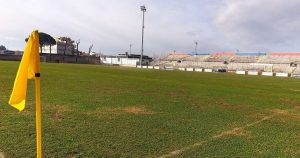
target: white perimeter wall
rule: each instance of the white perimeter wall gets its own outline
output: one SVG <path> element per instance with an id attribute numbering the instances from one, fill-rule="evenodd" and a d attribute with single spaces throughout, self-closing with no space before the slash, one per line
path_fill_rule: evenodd
<path id="1" fill-rule="evenodd" d="M 213 70 L 211 69 L 204 69 L 204 72 L 213 72 Z"/>
<path id="2" fill-rule="evenodd" d="M 194 71 L 194 68 L 186 68 L 186 71 Z"/>
<path id="3" fill-rule="evenodd" d="M 262 72 L 262 75 L 265 76 L 273 76 L 273 72 Z"/>
<path id="4" fill-rule="evenodd" d="M 279 77 L 288 77 L 288 73 L 276 73 L 276 76 Z"/>
<path id="5" fill-rule="evenodd" d="M 248 75 L 258 75 L 258 72 L 256 71 L 248 71 Z"/>
<path id="6" fill-rule="evenodd" d="M 247 73 L 244 71 L 236 71 L 236 75 L 237 74 L 245 75 Z"/>
<path id="7" fill-rule="evenodd" d="M 195 68 L 195 71 L 198 72 L 202 72 L 202 68 Z"/>
<path id="8" fill-rule="evenodd" d="M 109 57 L 103 58 L 105 57 L 101 57 L 101 62 L 105 64 L 116 64 L 126 66 L 130 66 L 135 67 L 137 62 L 139 62 L 139 59 L 135 58 L 123 58 Z"/>

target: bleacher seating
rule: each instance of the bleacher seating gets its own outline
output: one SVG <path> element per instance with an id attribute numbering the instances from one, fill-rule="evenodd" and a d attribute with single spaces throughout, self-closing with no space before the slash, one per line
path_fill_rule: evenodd
<path id="1" fill-rule="evenodd" d="M 296 63 L 300 63 L 300 53 L 270 53 L 259 60 L 259 63 L 263 63 L 276 64 L 285 64 Z"/>
<path id="2" fill-rule="evenodd" d="M 229 63 L 228 66 L 228 71 L 242 71 L 240 70 L 249 71 L 253 71 L 251 70 L 259 71 L 263 71 L 264 69 L 264 65 L 257 64 L 241 63 Z"/>
<path id="3" fill-rule="evenodd" d="M 259 57 L 260 56 L 234 56 L 231 61 L 231 62 L 240 63 L 256 63 L 258 61 Z"/>
<path id="4" fill-rule="evenodd" d="M 295 74 L 300 75 L 300 66 L 298 66 L 298 68 L 297 66 L 293 72 L 293 74 Z"/>
<path id="5" fill-rule="evenodd" d="M 234 57 L 234 53 L 229 52 L 226 52 L 222 53 L 214 53 L 209 57 L 208 57 L 206 61 L 209 62 L 226 62 L 224 61 L 228 62 Z"/>
<path id="6" fill-rule="evenodd" d="M 162 59 L 168 61 L 181 60 L 190 56 L 191 55 L 189 55 L 185 53 L 171 53 L 169 54 L 165 57 Z"/>
<path id="7" fill-rule="evenodd" d="M 155 60 L 150 64 L 153 66 L 160 66 L 161 68 L 170 66 L 176 69 L 181 68 L 198 68 L 218 70 L 219 69 L 225 69 L 228 71 L 250 71 L 263 72 L 261 71 L 270 72 L 281 73 L 300 74 L 300 53 L 271 53 L 267 54 L 263 53 L 247 53 L 241 54 L 243 53 L 238 54 L 230 53 L 215 53 L 208 55 L 209 54 L 195 55 L 189 55 L 185 53 L 171 53 L 164 57 Z M 299 67 L 295 66 L 299 65 Z"/>
<path id="8" fill-rule="evenodd" d="M 210 55 L 195 55 L 193 56 L 189 56 L 183 59 L 185 61 L 189 61 L 202 62 L 206 61 L 208 57 L 209 59 Z"/>
<path id="9" fill-rule="evenodd" d="M 293 72 L 295 68 L 294 67 L 290 67 L 290 64 L 273 64 L 273 72 L 275 72 L 282 73 L 280 72 L 285 73 L 292 73 Z"/>

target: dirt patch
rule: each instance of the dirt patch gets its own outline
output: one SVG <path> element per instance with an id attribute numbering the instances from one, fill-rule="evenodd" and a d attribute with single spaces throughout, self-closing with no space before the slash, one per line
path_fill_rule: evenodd
<path id="1" fill-rule="evenodd" d="M 70 107 L 58 105 L 55 105 L 54 107 L 53 105 L 51 109 L 55 112 L 51 115 L 51 118 L 54 120 L 56 120 L 60 121 L 64 118 L 63 115 L 65 112 L 69 112 L 73 111 Z"/>
<path id="2" fill-rule="evenodd" d="M 104 94 L 121 94 L 131 92 L 133 91 L 128 89 L 129 88 L 114 87 L 105 87 L 107 88 L 103 88 L 100 92 Z"/>
<path id="3" fill-rule="evenodd" d="M 0 149 L 0 158 L 4 158 L 4 155 L 1 151 Z"/>
<path id="4" fill-rule="evenodd" d="M 300 149 L 289 149 L 291 148 L 287 149 L 286 148 L 285 153 L 289 155 L 287 156 L 300 156 Z"/>
<path id="5" fill-rule="evenodd" d="M 287 118 L 288 118 L 294 121 L 300 121 L 300 116 L 298 112 L 293 111 L 291 112 L 287 115 Z M 285 119 L 288 121 L 289 121 L 291 120 Z"/>
<path id="6" fill-rule="evenodd" d="M 187 96 L 186 97 L 187 92 L 184 90 L 180 88 L 176 89 L 178 90 L 171 91 L 166 93 L 167 96 L 173 98 L 178 99 L 182 98 L 186 98 Z"/>
<path id="7" fill-rule="evenodd" d="M 236 105 L 230 104 L 222 100 L 216 100 L 215 103 L 216 104 L 219 106 L 220 106 L 225 109 L 242 110 L 245 109 L 249 106 L 245 105 Z"/>
<path id="8" fill-rule="evenodd" d="M 290 113 L 286 110 L 278 109 L 273 109 L 270 111 L 276 114 L 284 115 L 288 115 Z"/>
<path id="9" fill-rule="evenodd" d="M 285 104 L 295 107 L 299 107 L 300 105 L 300 103 L 297 102 L 293 100 L 285 98 L 281 98 L 280 101 L 284 104 Z"/>
<path id="10" fill-rule="evenodd" d="M 217 135 L 213 136 L 213 138 L 219 138 L 227 136 L 247 136 L 247 134 L 244 128 L 239 127 L 235 127 L 237 128 L 233 128 L 232 130 L 225 131 Z"/>
<path id="11" fill-rule="evenodd" d="M 124 111 L 128 113 L 139 114 L 154 114 L 154 112 L 147 109 L 143 107 L 136 107 L 132 106 L 134 107 L 128 107 L 124 108 Z"/>
<path id="12" fill-rule="evenodd" d="M 63 115 L 58 111 L 57 111 L 54 113 L 53 114 L 51 117 L 53 120 L 59 120 L 59 121 L 63 119 Z"/>
<path id="13" fill-rule="evenodd" d="M 108 114 L 119 115 L 128 113 L 140 115 L 146 115 L 157 114 L 157 112 L 152 111 L 144 107 L 136 106 L 129 106 L 131 107 L 117 108 L 102 108 L 95 111 L 89 112 L 87 113 L 90 114 Z"/>
<path id="14" fill-rule="evenodd" d="M 300 92 L 300 89 L 288 89 L 291 91 L 296 92 Z"/>
<path id="15" fill-rule="evenodd" d="M 300 121 L 300 116 L 298 110 L 299 110 L 298 108 L 300 107 L 296 106 L 298 107 L 294 107 L 293 109 L 285 110 L 279 109 L 275 109 L 269 110 L 273 113 L 275 114 L 273 115 L 279 115 L 282 117 L 279 117 L 280 122 L 281 122 L 285 123 L 290 121 L 291 120 L 296 121 Z"/>
<path id="16" fill-rule="evenodd" d="M 169 95 L 169 97 L 178 99 L 182 97 L 181 93 L 179 92 L 171 92 L 167 94 L 168 97 Z"/>

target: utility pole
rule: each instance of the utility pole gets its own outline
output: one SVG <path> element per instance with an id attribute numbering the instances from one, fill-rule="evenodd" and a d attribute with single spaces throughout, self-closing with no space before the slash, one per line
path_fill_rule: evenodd
<path id="1" fill-rule="evenodd" d="M 140 7 L 140 8 L 143 13 L 143 17 L 142 30 L 142 46 L 141 50 L 140 63 L 141 68 L 142 66 L 143 57 L 144 47 L 144 15 L 146 11 L 146 7 L 144 5 Z"/>

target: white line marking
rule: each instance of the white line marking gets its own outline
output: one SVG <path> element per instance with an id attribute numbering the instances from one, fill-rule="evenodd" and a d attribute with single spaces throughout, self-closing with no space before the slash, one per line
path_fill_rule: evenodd
<path id="1" fill-rule="evenodd" d="M 167 154 L 161 156 L 158 158 L 164 158 L 173 157 L 182 153 L 189 150 L 200 146 L 208 142 L 216 140 L 222 138 L 222 133 L 229 133 L 237 129 L 245 129 L 245 128 L 253 126 L 267 120 L 269 120 L 279 114 L 274 114 L 272 115 L 263 117 L 263 118 L 259 120 L 249 124 L 247 124 L 241 127 L 236 127 L 230 130 L 226 131 L 223 132 L 219 134 L 212 137 L 205 141 L 200 141 L 196 143 L 185 147 L 171 152 Z"/>

